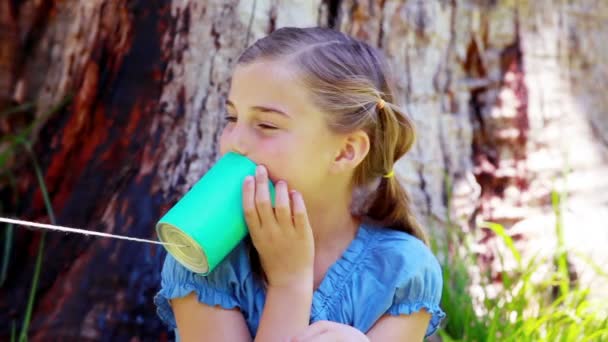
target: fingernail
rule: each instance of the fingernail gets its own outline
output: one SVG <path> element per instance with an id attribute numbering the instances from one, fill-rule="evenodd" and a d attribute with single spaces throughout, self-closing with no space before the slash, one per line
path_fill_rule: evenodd
<path id="1" fill-rule="evenodd" d="M 256 169 L 256 173 L 259 175 L 263 175 L 265 174 L 265 170 L 264 166 L 260 165 L 258 165 Z"/>

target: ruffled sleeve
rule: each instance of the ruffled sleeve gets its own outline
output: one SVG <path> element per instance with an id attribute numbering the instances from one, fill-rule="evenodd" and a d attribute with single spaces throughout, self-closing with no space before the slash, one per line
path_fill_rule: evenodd
<path id="1" fill-rule="evenodd" d="M 440 306 L 442 292 L 443 280 L 441 267 L 436 258 L 428 248 L 418 240 L 414 239 L 407 250 L 407 272 L 402 273 L 403 276 L 398 281 L 392 304 L 387 313 L 393 315 L 399 315 L 403 314 L 408 315 L 424 309 L 432 316 L 425 336 L 431 336 L 439 327 L 441 322 L 446 315 Z"/>
<path id="2" fill-rule="evenodd" d="M 212 272 L 205 276 L 194 273 L 183 266 L 178 262 L 169 254 L 166 255 L 161 274 L 161 284 L 160 289 L 154 298 L 154 302 L 157 308 L 157 314 L 164 323 L 168 325 L 170 329 L 176 329 L 176 323 L 174 314 L 169 302 L 171 299 L 183 297 L 193 292 L 196 293 L 199 302 L 212 306 L 219 306 L 225 309 L 231 309 L 240 306 L 238 298 L 243 275 L 237 264 L 234 261 L 234 254 L 238 252 L 236 250 L 217 266 Z"/>

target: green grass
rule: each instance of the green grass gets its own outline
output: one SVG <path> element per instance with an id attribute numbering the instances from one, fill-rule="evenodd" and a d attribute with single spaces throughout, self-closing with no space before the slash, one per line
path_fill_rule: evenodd
<path id="1" fill-rule="evenodd" d="M 44 248 L 46 232 L 42 230 L 36 259 L 34 273 L 27 304 L 24 320 L 19 338 L 19 342 L 27 341 L 27 332 L 31 318 L 38 282 L 42 264 L 42 257 L 44 253 Z M 36 175 L 43 197 L 49 219 L 52 225 L 57 225 L 54 213 L 45 183 L 37 159 L 28 142 L 22 141 L 23 144 L 30 157 L 35 170 Z"/>
<path id="2" fill-rule="evenodd" d="M 63 98 L 60 102 L 45 112 L 38 118 L 28 124 L 25 128 L 14 134 L 8 134 L 0 138 L 0 143 L 6 147 L 0 155 L 0 176 L 7 177 L 9 186 L 15 189 L 15 178 L 12 172 L 6 165 L 12 156 L 22 148 L 26 151 L 36 175 L 37 182 L 43 197 L 47 214 L 51 223 L 56 224 L 55 216 L 48 193 L 44 178 L 36 156 L 32 149 L 30 140 L 29 140 L 33 127 L 65 107 L 72 100 L 73 95 L 69 94 Z M 44 252 L 45 236 L 47 236 L 43 230 L 39 243 L 32 281 L 22 325 L 18 338 L 19 342 L 27 341 L 27 334 L 35 301 L 35 296 L 38 285 L 39 277 L 42 267 L 42 259 Z M 5 282 L 12 246 L 14 225 L 7 224 L 5 231 L 5 238 L 0 273 L 0 286 Z M 28 103 L 0 112 L 0 117 L 5 117 L 11 115 L 17 115 L 24 112 L 35 110 L 35 106 L 31 103 Z M 17 341 L 15 322 L 11 322 L 11 342 Z M 0 208 L 0 213 L 3 213 L 4 208 Z"/>
<path id="3" fill-rule="evenodd" d="M 7 273 L 8 269 L 10 254 L 12 249 L 13 231 L 14 229 L 13 224 L 7 224 L 4 234 L 4 239 L 3 254 L 0 269 L 0 288 L 6 280 Z M 2 208 L 0 204 L 0 213 L 3 213 Z"/>
<path id="4" fill-rule="evenodd" d="M 471 294 L 470 287 L 472 282 L 470 270 L 479 267 L 472 248 L 472 237 L 461 232 L 459 227 L 453 226 L 448 216 L 448 241 L 440 249 L 446 257 L 443 263 L 444 286 L 441 306 L 448 316 L 438 333 L 444 341 L 551 341 L 608 341 L 608 317 L 605 310 L 608 306 L 608 302 L 591 302 L 588 297 L 589 290 L 570 281 L 567 264 L 568 252 L 565 247 L 563 236 L 562 208 L 563 196 L 553 191 L 552 196 L 553 209 L 556 216 L 555 232 L 558 243 L 553 260 L 545 260 L 535 256 L 525 263 L 509 235 L 501 225 L 489 222 L 483 224 L 478 228 L 491 230 L 505 246 L 505 254 L 496 256 L 501 263 L 508 257 L 516 262 L 515 269 L 501 272 L 502 286 L 493 297 L 489 295 L 487 289 L 492 280 L 490 274 L 481 274 L 479 281 L 483 293 L 481 301 L 476 301 Z M 540 282 L 532 282 L 532 277 L 542 265 L 556 265 L 550 271 L 546 278 Z M 608 276 L 602 272 L 600 266 L 591 264 L 593 268 L 599 270 L 598 275 L 608 280 Z M 557 299 L 551 295 L 557 287 Z"/>

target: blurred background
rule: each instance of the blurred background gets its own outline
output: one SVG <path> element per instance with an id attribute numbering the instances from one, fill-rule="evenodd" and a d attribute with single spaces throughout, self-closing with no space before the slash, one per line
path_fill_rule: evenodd
<path id="1" fill-rule="evenodd" d="M 400 98 L 419 128 L 417 145 L 396 167 L 397 177 L 410 192 L 419 217 L 432 237 L 433 247 L 443 265 L 445 285 L 442 306 L 449 316 L 431 341 L 608 341 L 608 226 L 608 0 L 370 0 L 366 1 L 276 0 L 21 0 L 1 0 L 0 11 L 0 215 L 155 240 L 154 224 L 204 173 L 218 157 L 217 142 L 232 68 L 238 55 L 252 42 L 282 26 L 327 26 L 346 32 L 383 50 L 390 59 Z M 164 252 L 161 246 L 56 232 L 45 232 L 0 224 L 0 340 L 156 341 L 174 339 L 156 316 L 152 298 L 158 288 Z"/>

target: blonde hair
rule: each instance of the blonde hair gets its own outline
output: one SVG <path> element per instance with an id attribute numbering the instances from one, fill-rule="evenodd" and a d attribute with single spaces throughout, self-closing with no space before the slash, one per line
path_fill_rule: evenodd
<path id="1" fill-rule="evenodd" d="M 365 43 L 333 29 L 316 27 L 304 28 L 284 27 L 257 41 L 242 53 L 236 63 L 246 64 L 261 60 L 282 60 L 295 67 L 307 87 L 316 106 L 326 113 L 329 127 L 335 132 L 346 133 L 361 129 L 367 133 L 370 139 L 370 151 L 354 172 L 353 186 L 371 191 L 364 192 L 365 198 L 358 211 L 361 215 L 391 229 L 407 232 L 428 244 L 426 235 L 416 220 L 411 208 L 408 194 L 395 177 L 382 177 L 392 172 L 394 165 L 413 145 L 415 138 L 415 129 L 412 121 L 395 102 L 394 90 L 388 80 L 388 69 L 385 57 L 380 51 Z"/>

